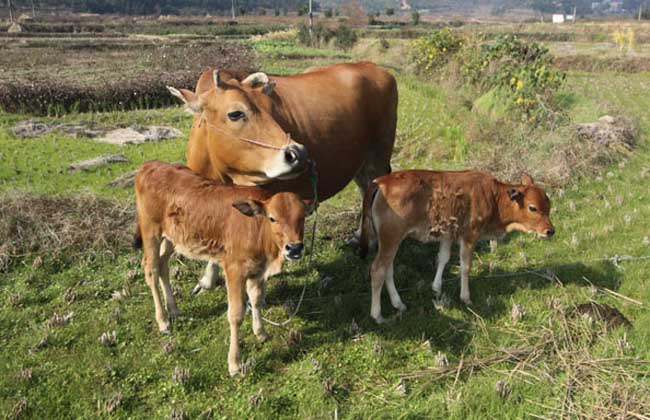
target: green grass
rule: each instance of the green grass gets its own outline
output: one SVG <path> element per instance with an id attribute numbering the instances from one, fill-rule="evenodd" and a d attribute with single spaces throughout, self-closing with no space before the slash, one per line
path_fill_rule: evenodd
<path id="1" fill-rule="evenodd" d="M 173 409 L 181 410 L 191 419 L 210 409 L 214 418 L 332 418 L 337 411 L 339 418 L 448 418 L 453 419 L 555 417 L 546 407 L 559 407 L 571 378 L 554 355 L 545 355 L 536 367 L 551 373 L 546 377 L 511 373 L 516 364 L 507 362 L 434 382 L 427 378 L 406 381 L 406 393 L 397 391 L 401 374 L 436 365 L 436 355 L 443 352 L 452 364 L 468 357 L 489 357 L 502 348 L 536 343 L 547 329 L 559 329 L 552 301 L 567 309 L 592 299 L 619 308 L 633 323 L 635 328 L 596 335 L 596 342 L 580 348 L 588 358 L 624 356 L 646 360 L 650 357 L 648 259 L 621 262 L 619 267 L 605 259 L 618 255 L 648 257 L 650 250 L 643 237 L 649 236 L 650 200 L 648 193 L 650 154 L 647 145 L 650 101 L 644 91 L 649 75 L 572 74 L 568 84 L 577 97 L 570 114 L 574 121 L 589 121 L 612 109 L 624 109 L 640 122 L 643 141 L 636 155 L 624 164 L 604 170 L 600 176 L 551 191 L 556 238 L 544 242 L 525 235 L 513 235 L 492 253 L 483 245 L 475 255 L 471 286 L 473 305 L 470 310 L 459 303 L 458 260 L 453 256 L 443 289 L 451 303 L 440 311 L 433 308 L 431 288 L 436 246 L 405 242 L 396 259 L 395 278 L 408 309 L 402 318 L 378 327 L 369 319 L 368 261 L 361 260 L 343 241 L 355 228 L 353 216 L 345 210 L 358 207 L 358 195 L 353 186 L 321 207 L 314 263 L 299 262 L 269 283 L 267 317 L 276 320 L 286 319 L 306 283 L 306 297 L 297 316 L 286 329 L 267 326 L 274 339 L 264 345 L 255 342 L 248 317 L 243 326 L 243 358 L 253 365 L 250 373 L 241 379 L 228 378 L 226 364 L 228 329 L 224 288 L 193 298 L 190 293 L 203 265 L 173 258 L 172 271 L 182 316 L 167 338 L 156 333 L 151 298 L 139 267 L 140 254 L 125 246 L 101 251 L 89 250 L 76 256 L 75 263 L 53 264 L 42 251 L 43 265 L 34 264 L 34 254 L 21 258 L 17 267 L 0 275 L 0 411 L 9 414 L 21 399 L 26 399 L 25 418 L 168 418 Z M 27 117 L 0 113 L 0 192 L 18 189 L 40 194 L 76 194 L 83 191 L 123 201 L 132 201 L 132 191 L 107 188 L 106 183 L 150 159 L 183 160 L 185 139 L 120 148 L 54 134 L 38 139 L 13 139 L 4 129 Z M 473 145 L 467 142 L 463 114 L 454 115 L 444 89 L 399 73 L 400 99 L 396 167 L 462 168 Z M 111 127 L 138 124 L 170 124 L 188 132 L 191 117 L 177 109 L 65 116 L 64 122 L 90 122 Z M 110 152 L 123 152 L 131 162 L 83 174 L 67 174 L 68 163 Z M 323 58 L 277 62 L 269 57 L 262 67 L 269 72 L 298 71 Z M 48 329 L 45 324 L 55 313 L 63 314 L 74 311 L 72 323 Z M 609 393 L 605 390 L 577 389 L 573 398 L 581 403 Z M 650 387 L 647 365 L 631 376 L 636 387 Z M 116 330 L 117 346 L 105 347 L 97 341 L 103 332 Z M 528 314 L 514 325 L 510 313 L 514 303 L 523 304 Z M 506 380 L 513 391 L 505 400 L 494 390 L 498 380 Z M 191 377 L 182 385 L 171 378 L 176 367 L 188 369 Z M 603 287 L 644 303 L 641 307 L 603 292 Z M 107 403 L 119 393 L 123 400 L 111 415 L 106 410 Z M 129 289 L 128 297 L 118 301 L 110 299 L 114 290 Z M 386 296 L 382 304 L 385 317 L 395 315 Z M 31 368 L 34 376 L 29 380 L 20 379 L 21 370 Z M 622 353 L 617 340 L 625 338 L 632 345 Z M 560 284 L 537 275 L 554 272 Z M 67 303 L 68 290 L 74 291 L 75 301 Z M 22 305 L 12 304 L 16 296 L 22 297 Z M 37 345 L 47 335 L 48 346 Z M 361 334 L 352 333 L 353 320 Z M 522 372 L 540 373 L 524 366 Z"/>

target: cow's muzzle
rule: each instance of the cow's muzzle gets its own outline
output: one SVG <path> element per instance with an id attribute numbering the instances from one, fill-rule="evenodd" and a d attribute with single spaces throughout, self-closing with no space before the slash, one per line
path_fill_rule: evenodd
<path id="1" fill-rule="evenodd" d="M 297 243 L 290 243 L 285 245 L 284 251 L 284 255 L 286 259 L 292 260 L 296 260 L 301 259 L 304 248 L 303 242 Z"/>

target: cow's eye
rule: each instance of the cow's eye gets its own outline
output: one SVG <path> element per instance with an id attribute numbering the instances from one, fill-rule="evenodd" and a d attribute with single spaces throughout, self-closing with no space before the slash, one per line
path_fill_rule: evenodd
<path id="1" fill-rule="evenodd" d="M 232 121 L 237 121 L 245 117 L 246 115 L 244 112 L 240 111 L 233 111 L 228 113 L 228 118 Z"/>
<path id="2" fill-rule="evenodd" d="M 276 219 L 274 217 L 270 216 L 269 217 L 269 221 L 272 223 L 276 223 Z"/>
<path id="3" fill-rule="evenodd" d="M 533 205 L 531 205 L 533 204 L 529 205 L 529 211 L 535 213 L 533 212 L 537 212 L 537 208 Z"/>

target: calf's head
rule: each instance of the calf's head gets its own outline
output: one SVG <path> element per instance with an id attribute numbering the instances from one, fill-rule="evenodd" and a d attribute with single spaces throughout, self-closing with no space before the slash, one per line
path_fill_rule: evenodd
<path id="1" fill-rule="evenodd" d="M 218 70 L 214 70 L 211 75 L 212 81 L 211 88 L 204 91 L 197 89 L 197 93 L 187 90 L 168 87 L 169 91 L 185 103 L 187 110 L 199 116 L 199 123 L 193 126 L 189 141 L 204 142 L 212 164 L 224 172 L 238 185 L 263 184 L 278 179 L 292 179 L 301 174 L 306 167 L 308 158 L 306 147 L 293 141 L 275 120 L 269 111 L 272 107 L 271 97 L 275 84 L 263 73 L 254 73 L 242 81 L 231 79 L 227 81 L 222 80 Z M 211 76 L 204 72 L 198 86 L 207 86 L 210 82 L 203 79 Z"/>
<path id="2" fill-rule="evenodd" d="M 536 233 L 538 237 L 549 238 L 553 236 L 555 231 L 550 219 L 551 202 L 543 189 L 534 183 L 533 179 L 529 175 L 524 174 L 520 185 L 510 187 L 507 192 L 511 201 L 511 217 L 512 223 L 508 224 L 507 231 L 515 230 L 532 233 Z"/>
<path id="3" fill-rule="evenodd" d="M 252 200 L 243 200 L 232 205 L 243 214 L 250 217 L 263 217 L 270 228 L 272 239 L 285 258 L 289 260 L 296 260 L 301 259 L 304 247 L 303 240 L 305 218 L 308 212 L 307 206 L 304 203 L 296 194 L 287 192 L 282 192 L 274 195 L 269 199 L 264 201 Z"/>

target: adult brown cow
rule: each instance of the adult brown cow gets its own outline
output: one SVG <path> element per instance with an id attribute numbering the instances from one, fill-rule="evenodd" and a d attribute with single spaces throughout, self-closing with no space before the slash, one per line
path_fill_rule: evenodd
<path id="1" fill-rule="evenodd" d="M 268 76 L 263 73 L 246 74 L 208 69 L 201 75 L 194 92 L 170 88 L 171 92 L 185 103 L 190 111 L 195 114 L 187 148 L 187 164 L 194 171 L 204 176 L 243 185 L 268 184 L 270 189 L 292 191 L 307 199 L 314 195 L 306 169 L 309 158 L 315 162 L 318 173 L 318 199 L 322 201 L 340 192 L 353 178 L 359 187 L 362 197 L 372 179 L 390 172 L 390 164 L 396 129 L 398 93 L 394 77 L 372 63 L 362 62 L 313 68 L 301 74 L 286 76 Z M 214 271 L 209 267 L 200 283 L 209 289 L 214 283 Z"/>

